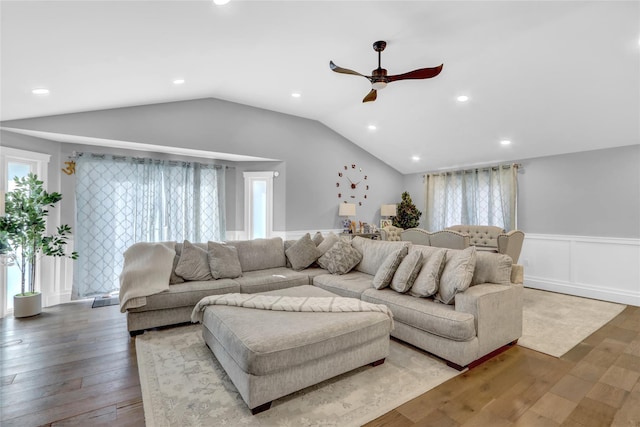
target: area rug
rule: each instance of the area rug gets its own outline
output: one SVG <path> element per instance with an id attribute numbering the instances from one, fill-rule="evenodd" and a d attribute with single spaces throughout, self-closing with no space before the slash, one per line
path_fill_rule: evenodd
<path id="1" fill-rule="evenodd" d="M 202 339 L 200 324 L 148 332 L 135 338 L 145 417 L 147 427 L 170 426 L 321 426 L 359 426 L 382 415 L 459 374 L 443 362 L 415 348 L 393 340 L 390 347 L 390 355 L 383 365 L 363 367 L 274 401 L 270 410 L 253 416 L 228 377 Z"/>
<path id="2" fill-rule="evenodd" d="M 560 357 L 611 320 L 625 309 L 625 305 L 532 289 L 525 287 L 523 305 L 523 336 L 519 339 L 518 344 L 531 349 L 557 357 Z"/>

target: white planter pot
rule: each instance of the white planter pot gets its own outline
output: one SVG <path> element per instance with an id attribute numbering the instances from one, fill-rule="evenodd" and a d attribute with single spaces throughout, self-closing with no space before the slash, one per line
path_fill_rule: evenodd
<path id="1" fill-rule="evenodd" d="M 18 318 L 34 316 L 40 314 L 42 310 L 42 293 L 37 293 L 29 296 L 14 295 L 14 317 Z"/>

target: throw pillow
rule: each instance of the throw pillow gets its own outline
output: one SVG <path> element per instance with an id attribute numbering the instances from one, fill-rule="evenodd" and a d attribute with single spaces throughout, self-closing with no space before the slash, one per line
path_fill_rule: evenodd
<path id="1" fill-rule="evenodd" d="M 335 233 L 331 232 L 328 233 L 328 234 L 323 240 L 317 247 L 321 254 L 321 256 L 325 254 L 328 250 L 332 248 L 334 244 L 340 241 L 340 237 L 338 237 Z"/>
<path id="2" fill-rule="evenodd" d="M 317 260 L 321 255 L 320 251 L 317 249 L 316 245 L 311 238 L 309 233 L 306 234 L 285 251 L 286 256 L 294 270 L 301 270 L 307 267 Z"/>
<path id="3" fill-rule="evenodd" d="M 324 239 L 324 238 L 321 232 L 316 232 L 312 239 L 316 246 L 318 246 Z"/>
<path id="4" fill-rule="evenodd" d="M 408 252 L 408 248 L 405 246 L 390 253 L 385 259 L 378 269 L 373 279 L 373 286 L 377 289 L 383 289 L 389 285 L 399 265 Z"/>
<path id="5" fill-rule="evenodd" d="M 212 279 L 208 261 L 208 254 L 207 250 L 196 246 L 186 240 L 185 240 L 183 244 L 182 252 L 176 268 L 176 274 L 189 281 L 204 281 Z"/>
<path id="6" fill-rule="evenodd" d="M 455 295 L 466 290 L 470 285 L 474 272 L 476 261 L 476 250 L 475 245 L 463 250 L 449 250 L 447 253 L 445 266 L 441 276 L 438 293 L 436 295 L 435 299 L 446 304 L 453 304 Z"/>
<path id="7" fill-rule="evenodd" d="M 231 278 L 236 278 L 242 276 L 242 271 L 237 250 L 235 247 L 221 243 L 209 241 L 208 244 L 208 252 L 209 266 L 211 274 L 214 279 Z"/>
<path id="8" fill-rule="evenodd" d="M 356 249 L 351 246 L 350 242 L 338 238 L 338 241 L 323 255 L 318 260 L 318 264 L 323 268 L 327 270 L 332 274 L 346 274 L 360 262 L 362 258 L 362 254 Z"/>
<path id="9" fill-rule="evenodd" d="M 407 255 L 402 261 L 396 271 L 392 279 L 390 286 L 395 292 L 405 293 L 411 288 L 421 269 L 423 262 L 423 257 L 421 252 L 417 251 Z"/>
<path id="10" fill-rule="evenodd" d="M 439 286 L 440 277 L 445 264 L 444 262 L 447 251 L 444 249 L 438 249 L 427 256 L 424 251 L 420 251 L 423 255 L 423 264 L 421 269 L 409 292 L 410 295 L 417 297 L 431 297 L 437 293 Z"/>
<path id="11" fill-rule="evenodd" d="M 183 244 L 181 243 L 176 243 L 175 246 L 175 250 L 176 254 L 173 261 L 173 265 L 170 277 L 170 285 L 184 283 L 184 279 L 176 274 L 175 270 L 179 261 L 180 256 L 181 256 Z"/>
<path id="12" fill-rule="evenodd" d="M 488 283 L 503 284 L 507 285 L 511 283 L 512 258 L 507 255 L 482 251 L 477 251 L 476 256 L 476 264 L 471 284 L 472 286 L 478 284 Z"/>

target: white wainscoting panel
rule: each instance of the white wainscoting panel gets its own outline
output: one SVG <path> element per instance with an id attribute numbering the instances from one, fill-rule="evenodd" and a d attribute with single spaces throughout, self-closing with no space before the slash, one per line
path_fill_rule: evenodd
<path id="1" fill-rule="evenodd" d="M 524 267 L 524 282 L 527 287 L 620 303 L 640 306 L 640 239 L 612 238 L 581 236 L 526 234 L 519 261 Z"/>

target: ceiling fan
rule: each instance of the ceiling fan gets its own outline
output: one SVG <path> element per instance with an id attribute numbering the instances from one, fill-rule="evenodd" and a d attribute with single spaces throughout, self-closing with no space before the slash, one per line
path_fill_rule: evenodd
<path id="1" fill-rule="evenodd" d="M 387 43 L 384 41 L 376 41 L 373 45 L 374 51 L 378 52 L 378 68 L 372 71 L 372 76 L 367 76 L 352 70 L 343 68 L 330 61 L 330 69 L 338 73 L 357 75 L 367 78 L 372 84 L 372 90 L 364 97 L 363 102 L 375 101 L 377 97 L 377 90 L 385 88 L 387 84 L 394 81 L 410 79 L 424 79 L 436 77 L 442 70 L 444 64 L 431 68 L 425 68 L 417 69 L 403 74 L 387 76 L 387 69 L 381 68 L 381 53 L 385 48 Z"/>

